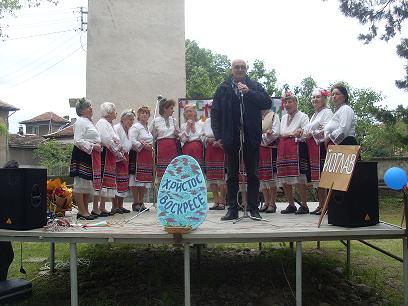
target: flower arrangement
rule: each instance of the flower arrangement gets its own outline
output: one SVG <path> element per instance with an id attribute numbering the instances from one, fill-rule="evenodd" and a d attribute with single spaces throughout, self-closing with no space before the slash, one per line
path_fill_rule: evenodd
<path id="1" fill-rule="evenodd" d="M 47 197 L 48 207 L 50 211 L 54 213 L 58 216 L 64 216 L 66 211 L 71 210 L 73 205 L 72 196 L 72 188 L 68 188 L 65 182 L 61 182 L 61 179 L 57 178 L 58 179 L 53 179 L 47 180 Z"/>

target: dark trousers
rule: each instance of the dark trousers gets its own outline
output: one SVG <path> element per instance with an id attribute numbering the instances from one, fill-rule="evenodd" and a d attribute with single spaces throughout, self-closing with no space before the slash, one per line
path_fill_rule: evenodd
<path id="1" fill-rule="evenodd" d="M 243 144 L 243 158 L 246 172 L 247 190 L 247 201 L 248 203 L 247 210 L 254 210 L 258 209 L 259 203 L 259 187 L 260 185 L 258 175 L 259 147 L 253 148 L 245 143 Z M 239 174 L 239 145 L 234 149 L 226 151 L 227 167 L 227 199 L 230 210 L 237 210 L 238 208 Z"/>
<path id="2" fill-rule="evenodd" d="M 14 254 L 11 242 L 7 241 L 5 242 L 0 242 L 0 281 L 5 281 L 7 278 L 8 270 L 13 260 L 14 256 Z"/>

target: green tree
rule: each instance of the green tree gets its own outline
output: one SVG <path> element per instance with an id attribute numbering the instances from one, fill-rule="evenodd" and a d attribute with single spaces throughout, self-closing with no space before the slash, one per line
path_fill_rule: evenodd
<path id="1" fill-rule="evenodd" d="M 186 48 L 185 52 L 186 64 L 186 93 L 188 98 L 195 98 L 212 97 L 214 94 L 217 88 L 230 74 L 231 62 L 226 55 L 217 54 L 208 49 L 202 48 L 193 40 L 189 40 L 187 39 L 185 44 Z M 258 59 L 256 59 L 253 64 L 251 70 L 248 71 L 248 75 L 253 79 L 261 83 L 265 88 L 269 95 L 280 95 L 281 91 L 277 86 L 277 79 L 275 69 L 267 70 L 263 61 Z"/>
<path id="2" fill-rule="evenodd" d="M 54 140 L 45 140 L 34 150 L 33 154 L 35 158 L 40 160 L 40 165 L 48 169 L 48 173 L 52 175 L 67 175 L 70 162 L 73 145 L 71 144 L 63 144 Z"/>
<path id="3" fill-rule="evenodd" d="M 265 68 L 265 64 L 262 60 L 256 59 L 253 64 L 253 65 L 252 69 L 248 72 L 249 77 L 254 80 L 262 84 L 267 92 L 270 96 L 276 96 L 282 92 L 278 89 L 277 84 L 277 80 L 275 68 L 269 71 Z"/>
<path id="4" fill-rule="evenodd" d="M 298 100 L 298 109 L 305 113 L 310 117 L 314 112 L 314 109 L 311 103 L 311 99 L 313 91 L 316 87 L 317 85 L 314 79 L 310 76 L 305 78 L 304 78 L 298 86 L 295 86 L 294 90 L 294 94 L 297 96 Z"/>
<path id="5" fill-rule="evenodd" d="M 341 11 L 345 16 L 357 19 L 362 24 L 366 26 L 368 30 L 367 33 L 358 35 L 358 39 L 363 41 L 366 44 L 370 43 L 374 38 L 379 37 L 380 39 L 388 42 L 392 38 L 401 33 L 405 20 L 408 16 L 408 6 L 406 0 L 339 0 L 339 7 Z M 407 61 L 405 67 L 405 76 L 402 80 L 398 80 L 395 82 L 397 87 L 406 90 L 408 90 L 408 38 L 401 38 L 400 43 L 397 47 L 397 54 Z"/>
<path id="6" fill-rule="evenodd" d="M 7 135 L 8 131 L 6 125 L 2 122 L 0 122 L 0 136 L 3 136 Z"/>
<path id="7" fill-rule="evenodd" d="M 231 63 L 227 56 L 214 53 L 211 50 L 199 47 L 197 43 L 193 40 L 189 40 L 187 39 L 185 43 L 186 73 L 186 81 L 187 97 L 192 98 L 199 98 L 212 97 L 214 94 L 217 87 L 225 78 L 229 73 Z"/>
<path id="8" fill-rule="evenodd" d="M 7 15 L 11 16 L 15 16 L 15 12 L 25 7 L 37 7 L 41 5 L 43 3 L 51 3 L 55 5 L 57 5 L 59 1 L 57 0 L 0 0 L 0 20 L 2 19 Z M 0 37 L 6 36 L 8 35 L 4 35 L 3 30 L 4 24 L 0 24 Z"/>

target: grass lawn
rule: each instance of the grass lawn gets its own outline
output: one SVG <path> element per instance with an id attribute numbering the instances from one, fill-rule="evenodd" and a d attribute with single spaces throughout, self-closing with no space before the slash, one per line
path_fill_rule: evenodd
<path id="1" fill-rule="evenodd" d="M 184 300 L 183 277 L 183 251 L 172 246 L 120 245 L 113 244 L 105 245 L 78 244 L 78 276 L 80 305 L 182 305 Z M 209 245 L 203 250 L 199 265 L 196 256 L 192 256 L 192 305 L 294 305 L 293 293 L 295 286 L 295 258 L 287 243 L 262 243 L 262 251 L 258 250 L 259 244 L 226 244 Z M 402 263 L 378 252 L 356 241 L 352 241 L 351 256 L 351 274 L 346 276 L 345 264 L 346 260 L 345 248 L 339 241 L 321 242 L 321 248 L 316 250 L 316 242 L 303 242 L 303 295 L 304 305 L 318 305 L 324 303 L 328 305 L 403 305 L 403 274 Z M 70 300 L 69 271 L 69 244 L 56 244 L 56 257 L 57 271 L 51 275 L 48 263 L 49 243 L 23 243 L 23 266 L 27 274 L 20 274 L 20 243 L 13 243 L 15 255 L 8 278 L 18 277 L 33 281 L 33 296 L 23 301 L 16 302 L 11 305 L 68 305 Z M 399 225 L 401 222 L 402 194 L 382 189 L 380 195 L 380 220 Z M 370 242 L 402 258 L 402 242 L 398 240 L 378 240 Z M 253 289 L 248 291 L 248 283 Z"/>

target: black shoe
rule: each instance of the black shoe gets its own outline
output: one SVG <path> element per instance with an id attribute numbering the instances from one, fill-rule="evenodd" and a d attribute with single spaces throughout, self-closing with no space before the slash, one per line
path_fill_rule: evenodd
<path id="1" fill-rule="evenodd" d="M 296 206 L 288 205 L 287 208 L 281 211 L 281 214 L 289 214 L 294 213 L 298 210 L 296 210 Z"/>
<path id="2" fill-rule="evenodd" d="M 309 212 L 309 208 L 306 206 L 302 206 L 304 205 L 300 206 L 298 210 L 294 213 L 297 214 L 308 214 Z"/>
<path id="3" fill-rule="evenodd" d="M 97 218 L 96 216 L 90 215 L 85 216 L 78 213 L 77 216 L 77 220 L 93 220 Z"/>
<path id="4" fill-rule="evenodd" d="M 314 210 L 315 211 L 310 212 L 310 214 L 316 215 L 320 215 L 321 213 L 322 208 L 319 207 Z"/>
<path id="5" fill-rule="evenodd" d="M 123 213 L 130 213 L 130 210 L 127 209 L 122 207 L 123 208 L 119 208 L 122 212 Z"/>
<path id="6" fill-rule="evenodd" d="M 260 214 L 259 215 L 259 210 L 257 209 L 253 209 L 255 210 L 251 210 L 250 213 L 251 218 L 255 220 L 262 220 L 262 218 Z"/>
<path id="7" fill-rule="evenodd" d="M 229 209 L 227 212 L 227 214 L 225 216 L 221 217 L 221 221 L 226 221 L 231 220 L 238 219 L 238 211 L 236 210 Z"/>

